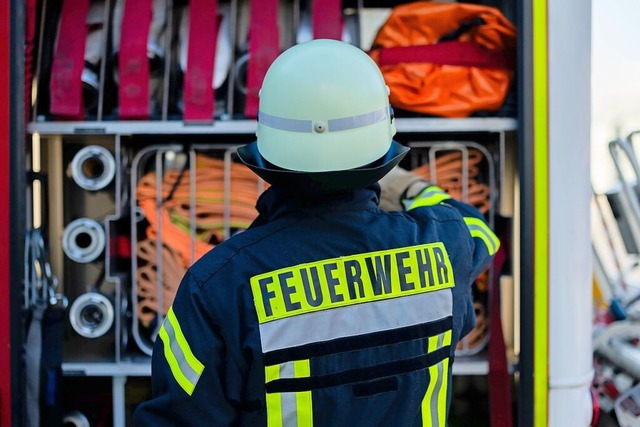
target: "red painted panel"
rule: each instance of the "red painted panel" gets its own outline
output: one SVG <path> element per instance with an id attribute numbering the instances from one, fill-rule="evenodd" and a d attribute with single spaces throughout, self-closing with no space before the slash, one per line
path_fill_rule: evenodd
<path id="1" fill-rule="evenodd" d="M 0 425 L 7 426 L 11 425 L 11 396 L 10 335 L 10 258 L 9 254 L 10 228 L 10 218 L 9 211 L 6 207 L 10 206 L 10 163 L 10 112 L 10 43 L 10 0 L 0 0 L 0 206 L 5 207 L 0 210 L 0 374 Z"/>

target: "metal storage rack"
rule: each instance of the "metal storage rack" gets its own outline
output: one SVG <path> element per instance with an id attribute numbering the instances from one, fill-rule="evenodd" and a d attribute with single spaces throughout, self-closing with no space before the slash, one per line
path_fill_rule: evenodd
<path id="1" fill-rule="evenodd" d="M 70 123 L 31 123 L 28 128 L 29 133 L 37 135 L 48 156 L 50 185 L 53 191 L 64 192 L 64 170 L 63 153 L 66 147 L 75 143 L 85 146 L 93 145 L 99 141 L 113 151 L 116 158 L 122 156 L 122 152 L 131 149 L 130 140 L 154 138 L 203 137 L 212 141 L 222 141 L 239 138 L 249 140 L 253 137 L 255 126 L 253 121 L 218 121 L 210 126 L 186 126 L 182 123 L 117 122 L 111 123 L 86 122 Z M 501 197 L 492 201 L 492 216 L 514 217 L 514 211 L 515 147 L 511 140 L 514 136 L 516 128 L 516 120 L 491 118 L 483 119 L 421 119 L 397 119 L 398 139 L 423 142 L 409 142 L 416 152 L 434 144 L 429 139 L 454 141 L 449 148 L 458 148 L 461 141 L 476 139 L 483 140 L 483 144 L 471 143 L 482 149 L 495 160 L 493 181 L 491 185 Z M 83 338 L 83 344 L 75 347 L 75 354 L 68 354 L 63 364 L 63 371 L 66 376 L 109 377 L 112 382 L 114 425 L 125 425 L 126 414 L 125 401 L 125 386 L 129 377 L 149 377 L 151 372 L 147 347 L 143 352 L 130 351 L 131 344 L 134 340 L 131 321 L 126 312 L 126 305 L 116 304 L 114 326 L 111 330 L 113 350 L 104 351 L 104 346 L 92 348 L 102 337 L 92 343 Z M 454 366 L 454 375 L 487 375 L 489 368 L 485 350 L 478 353 L 458 357 Z M 104 221 L 108 237 L 114 234 L 108 230 L 115 227 L 130 207 L 123 204 L 124 190 L 114 195 L 113 204 Z M 130 290 L 121 283 L 122 277 L 115 273 L 106 277 L 115 287 L 115 301 L 121 300 Z M 57 271 L 64 271 L 64 255 L 58 250 L 52 250 L 52 262 Z M 60 219 L 58 227 L 52 226 L 51 242 L 60 241 L 60 232 L 65 226 Z M 51 218 L 64 218 L 65 205 L 54 203 L 51 209 L 58 209 L 60 216 L 51 211 Z M 68 290 L 81 285 L 62 277 Z M 518 298 L 513 293 L 518 287 L 511 282 L 509 298 Z M 513 332 L 518 329 L 512 325 L 505 325 L 505 330 Z M 513 350 L 514 338 L 509 335 L 507 341 Z M 122 170 L 116 173 L 116 179 L 123 180 Z M 59 193 L 55 200 L 64 200 L 64 196 Z M 118 182 L 117 186 L 126 187 L 126 183 Z M 516 320 L 510 312 L 508 319 Z M 106 265 L 107 271 L 112 270 L 112 266 Z M 132 189 L 127 189 L 130 198 Z M 95 272 L 86 274 L 96 276 Z"/>
<path id="2" fill-rule="evenodd" d="M 73 326 L 68 326 L 63 372 L 65 376 L 107 377 L 111 382 L 114 426 L 125 426 L 127 417 L 126 384 L 129 377 L 150 377 L 149 341 L 142 340 L 131 308 L 135 305 L 132 283 L 136 274 L 135 259 L 124 260 L 126 253 L 120 245 L 122 236 L 135 234 L 135 179 L 136 167 L 144 153 L 158 146 L 179 151 L 186 145 L 208 144 L 206 148 L 225 150 L 254 139 L 256 127 L 255 120 L 235 119 L 233 110 L 235 70 L 230 68 L 228 80 L 233 83 L 226 88 L 228 101 L 223 112 L 211 123 L 189 123 L 169 117 L 169 66 L 164 69 L 164 95 L 160 103 L 159 119 L 146 121 L 130 121 L 114 120 L 104 108 L 105 77 L 109 71 L 107 65 L 108 37 L 102 43 L 102 59 L 99 70 L 99 98 L 95 116 L 86 121 L 53 121 L 43 105 L 36 100 L 33 121 L 26 127 L 39 154 L 39 161 L 49 180 L 49 203 L 51 263 L 72 305 L 80 296 L 97 287 L 105 287 L 109 296 L 108 300 L 94 303 L 113 307 L 112 322 L 104 331 L 89 330 L 83 337 Z M 440 141 L 450 141 L 438 147 L 453 150 L 472 148 L 482 150 L 489 166 L 492 194 L 490 214 L 492 222 L 496 216 L 508 218 L 517 224 L 516 134 L 518 127 L 517 119 L 496 117 L 455 119 L 439 118 L 410 118 L 396 117 L 397 140 L 416 148 L 412 151 L 426 153 Z M 104 234 L 104 242 L 89 261 L 72 260 L 61 246 L 66 226 L 78 217 L 96 220 Z M 90 147 L 103 147 L 107 160 L 94 156 L 88 157 L 86 174 L 102 176 L 105 168 L 113 168 L 113 178 L 102 187 L 81 188 L 70 165 L 81 150 Z M 457 358 L 453 369 L 454 375 L 487 375 L 489 368 L 485 350 Z M 517 314 L 510 312 L 505 315 L 508 347 L 517 355 Z M 519 285 L 511 280 L 507 295 L 517 307 Z M 106 0 L 104 20 L 109 29 L 115 0 Z M 171 40 L 175 17 L 168 12 L 166 40 Z M 298 22 L 300 1 L 292 0 L 294 21 Z M 235 15 L 231 14 L 230 30 L 234 35 L 238 24 Z M 41 29 L 41 46 L 47 34 L 43 13 Z M 231 0 L 227 4 L 231 10 L 237 10 L 241 1 Z M 78 246 L 81 251 L 91 245 L 78 239 Z M 135 255 L 135 242 L 130 242 L 130 258 Z M 166 0 L 167 11 L 174 10 L 173 1 Z M 75 236 L 90 234 L 84 227 Z M 168 50 L 165 60 L 170 63 L 172 52 Z M 513 267 L 512 276 L 517 278 L 517 263 Z M 99 164 L 88 164 L 97 157 Z M 47 81 L 38 75 L 40 84 Z M 39 65 L 37 73 L 44 72 Z"/>

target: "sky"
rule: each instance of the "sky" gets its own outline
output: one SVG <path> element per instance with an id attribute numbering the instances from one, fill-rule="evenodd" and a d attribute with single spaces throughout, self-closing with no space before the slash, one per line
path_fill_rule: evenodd
<path id="1" fill-rule="evenodd" d="M 592 167 L 592 180 L 594 188 L 598 193 L 605 192 L 615 187 L 615 174 L 608 150 L 608 142 L 619 136 L 626 137 L 632 130 L 640 130 L 640 35 L 640 0 L 592 0 L 592 115 L 591 119 L 592 133 Z M 640 156 L 640 134 L 636 140 L 636 148 Z"/>

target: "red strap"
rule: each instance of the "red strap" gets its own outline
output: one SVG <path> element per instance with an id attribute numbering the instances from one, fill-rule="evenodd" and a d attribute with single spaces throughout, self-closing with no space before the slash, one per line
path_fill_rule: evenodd
<path id="1" fill-rule="evenodd" d="M 35 44 L 35 36 L 37 9 L 36 0 L 27 0 L 25 4 L 25 70 L 24 93 L 25 121 L 27 123 L 30 119 L 31 97 L 34 69 L 33 71 Z"/>
<path id="2" fill-rule="evenodd" d="M 314 39 L 328 39 L 341 40 L 343 27 L 342 16 L 342 0 L 314 0 L 312 6 L 312 26 Z"/>
<path id="3" fill-rule="evenodd" d="M 446 42 L 429 45 L 411 46 L 380 48 L 379 66 L 396 65 L 402 63 L 428 63 L 446 65 L 453 65 L 471 67 L 494 68 L 507 68 L 509 62 L 504 52 L 500 50 L 492 50 L 473 43 L 463 42 Z"/>
<path id="4" fill-rule="evenodd" d="M 501 239 L 502 244 L 493 261 L 493 280 L 491 284 L 489 307 L 490 324 L 489 331 L 490 336 L 488 345 L 489 357 L 489 398 L 491 426 L 496 427 L 511 427 L 513 422 L 512 412 L 511 383 L 501 322 L 500 301 L 500 283 L 499 279 L 506 259 L 506 239 Z"/>
<path id="5" fill-rule="evenodd" d="M 150 104 L 149 93 L 149 62 L 147 54 L 147 45 L 152 13 L 152 0 L 127 0 L 124 6 L 122 21 L 119 54 L 119 77 L 120 81 L 119 88 L 119 118 L 124 119 L 147 119 L 149 115 Z"/>
<path id="6" fill-rule="evenodd" d="M 187 64 L 184 85 L 184 121 L 212 121 L 214 117 L 214 105 L 215 93 L 213 87 L 213 77 L 218 30 L 220 23 L 220 18 L 217 14 L 218 0 L 191 0 L 189 4 L 189 31 Z"/>
<path id="7" fill-rule="evenodd" d="M 278 8 L 279 0 L 252 0 L 250 13 L 249 58 L 247 76 L 247 89 L 245 107 L 245 116 L 249 118 L 257 117 L 259 101 L 258 94 L 267 71 L 269 67 L 279 54 Z"/>
<path id="8" fill-rule="evenodd" d="M 89 8 L 89 0 L 65 0 L 62 6 L 57 42 L 51 70 L 51 77 L 50 88 L 51 92 L 50 107 L 51 114 L 73 119 L 80 119 L 84 118 L 83 109 L 82 84 L 81 78 L 84 62 L 85 45 L 88 31 L 86 21 Z"/>

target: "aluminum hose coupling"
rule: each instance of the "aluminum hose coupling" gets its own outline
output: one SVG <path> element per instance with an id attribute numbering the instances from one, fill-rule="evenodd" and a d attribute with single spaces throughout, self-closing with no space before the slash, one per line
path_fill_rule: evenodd
<path id="1" fill-rule="evenodd" d="M 97 221 L 89 218 L 79 218 L 68 224 L 63 231 L 62 242 L 63 252 L 71 259 L 79 263 L 88 263 L 97 259 L 104 251 L 106 244 L 106 237 L 104 229 Z"/>
<path id="2" fill-rule="evenodd" d="M 72 328 L 80 335 L 87 338 L 98 338 L 106 334 L 111 328 L 114 322 L 115 315 L 113 305 L 110 299 L 106 296 L 97 292 L 87 292 L 75 299 L 70 308 L 69 314 L 69 318 Z"/>

